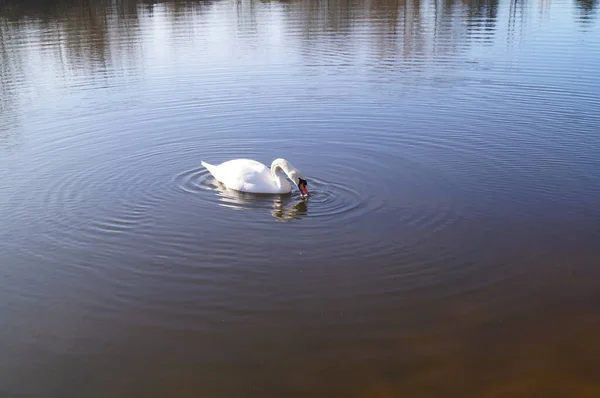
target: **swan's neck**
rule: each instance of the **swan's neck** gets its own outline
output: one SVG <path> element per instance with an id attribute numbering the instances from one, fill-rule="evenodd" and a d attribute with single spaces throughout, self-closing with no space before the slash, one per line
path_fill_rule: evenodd
<path id="1" fill-rule="evenodd" d="M 281 167 L 277 166 L 271 168 L 271 172 L 273 179 L 279 188 L 281 189 L 283 185 L 286 178 L 286 174 L 284 174 L 284 170 Z"/>
<path id="2" fill-rule="evenodd" d="M 271 168 L 271 172 L 274 180 L 278 185 L 281 188 L 284 182 L 286 176 L 291 179 L 296 186 L 299 182 L 299 174 L 297 170 L 287 161 L 283 159 L 277 159 L 272 162 Z"/>

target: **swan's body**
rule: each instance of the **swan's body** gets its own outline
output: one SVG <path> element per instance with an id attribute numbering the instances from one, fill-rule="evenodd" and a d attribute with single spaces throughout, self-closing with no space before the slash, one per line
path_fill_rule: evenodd
<path id="1" fill-rule="evenodd" d="M 202 161 L 201 163 L 211 174 L 215 179 L 230 189 L 244 192 L 270 194 L 283 194 L 291 192 L 292 187 L 286 177 L 293 181 L 299 188 L 303 194 L 308 192 L 305 187 L 306 183 L 302 174 L 290 163 L 284 159 L 277 159 L 272 162 L 270 170 L 267 166 L 257 161 L 246 159 L 235 159 L 216 165 L 212 165 Z M 298 185 L 304 182 L 304 190 Z"/>

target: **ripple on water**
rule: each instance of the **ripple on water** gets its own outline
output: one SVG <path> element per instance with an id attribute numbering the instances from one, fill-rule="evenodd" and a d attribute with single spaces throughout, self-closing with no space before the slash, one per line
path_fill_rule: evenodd
<path id="1" fill-rule="evenodd" d="M 462 272 L 475 269 L 476 264 L 459 266 L 453 271 L 454 260 L 451 251 L 438 250 L 436 257 L 423 256 L 423 249 L 438 236 L 460 230 L 465 222 L 475 216 L 467 209 L 468 203 L 453 200 L 451 193 L 457 189 L 435 162 L 420 155 L 433 148 L 454 153 L 460 158 L 467 157 L 477 149 L 466 141 L 457 141 L 452 145 L 449 136 L 439 142 L 427 136 L 412 137 L 373 127 L 372 137 L 324 142 L 324 146 L 336 146 L 336 152 L 327 155 L 325 169 L 310 172 L 309 187 L 312 195 L 305 202 L 295 192 L 288 195 L 253 195 L 225 189 L 198 162 L 206 153 L 214 157 L 233 158 L 245 156 L 263 141 L 257 138 L 222 142 L 214 137 L 208 142 L 199 143 L 195 137 L 164 138 L 161 134 L 146 136 L 146 146 L 140 148 L 134 143 L 122 143 L 116 156 L 91 153 L 82 167 L 62 173 L 44 194 L 44 201 L 49 217 L 51 239 L 65 247 L 80 247 L 93 242 L 104 251 L 101 255 L 117 257 L 119 252 L 132 255 L 131 242 L 153 254 L 134 254 L 145 258 L 143 263 L 124 262 L 124 271 L 153 283 L 158 280 L 173 288 L 209 278 L 217 264 L 238 264 L 237 251 L 229 234 L 203 235 L 205 230 L 233 228 L 258 232 L 273 229 L 273 222 L 314 221 L 319 225 L 318 240 L 323 247 L 334 248 L 344 245 L 336 257 L 339 262 L 361 259 L 366 262 L 378 260 L 395 266 L 369 270 L 374 285 L 386 279 L 395 283 L 377 294 L 421 292 L 439 285 L 439 279 L 428 277 L 448 262 L 444 272 Z M 243 246 L 245 262 L 264 262 L 264 255 L 260 247 L 248 248 Z M 314 222 L 294 229 L 297 236 L 304 234 L 310 242 L 315 239 Z M 311 148 L 314 138 L 309 131 L 296 141 L 299 151 Z M 91 268 L 111 267 L 107 261 L 84 261 Z M 325 249 L 317 249 L 311 254 L 320 259 Z M 319 154 L 310 159 L 319 161 L 326 156 Z M 118 302 L 107 300 L 103 305 L 114 306 Z M 94 140 L 86 135 L 87 145 L 95 144 Z M 443 186 L 446 195 L 437 195 Z M 346 286 L 352 286 L 353 281 L 348 280 Z"/>
<path id="2" fill-rule="evenodd" d="M 178 190 L 188 193 L 197 194 L 203 192 L 212 193 L 208 195 L 202 195 L 201 199 L 209 205 L 222 206 L 236 210 L 269 210 L 276 221 L 290 221 L 305 218 L 320 218 L 337 216 L 352 217 L 361 215 L 361 209 L 366 208 L 366 198 L 362 197 L 360 193 L 347 186 L 329 181 L 311 177 L 309 183 L 311 193 L 309 199 L 302 199 L 297 192 L 283 195 L 266 195 L 246 193 L 229 189 L 219 182 L 204 168 L 194 168 L 178 174 L 175 178 L 175 183 Z M 348 215 L 353 212 L 357 214 Z"/>

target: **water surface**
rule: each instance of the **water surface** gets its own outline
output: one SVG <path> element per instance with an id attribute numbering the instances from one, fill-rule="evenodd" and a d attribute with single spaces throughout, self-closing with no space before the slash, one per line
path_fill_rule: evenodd
<path id="1" fill-rule="evenodd" d="M 599 397 L 600 213 L 600 30 L 597 1 L 259 1 L 93 1 L 7 1 L 0 9 L 0 394 L 7 397 L 401 397 Z M 313 196 L 305 203 L 298 195 L 258 196 L 226 191 L 200 166 L 200 160 L 217 163 L 242 156 L 270 164 L 277 156 L 286 158 L 306 174 Z"/>

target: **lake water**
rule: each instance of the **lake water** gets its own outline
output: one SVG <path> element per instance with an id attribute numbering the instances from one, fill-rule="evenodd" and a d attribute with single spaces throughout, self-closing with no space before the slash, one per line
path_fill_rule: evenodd
<path id="1" fill-rule="evenodd" d="M 5 1 L 0 9 L 0 391 L 1 397 L 599 397 L 600 391 L 600 32 L 598 0 L 482 1 L 425 1 L 146 1 L 82 1 Z M 219 187 L 199 162 L 217 163 L 242 156 L 270 164 L 276 157 L 286 158 L 306 175 L 313 196 L 304 202 L 297 192 L 281 196 L 237 194 Z"/>

